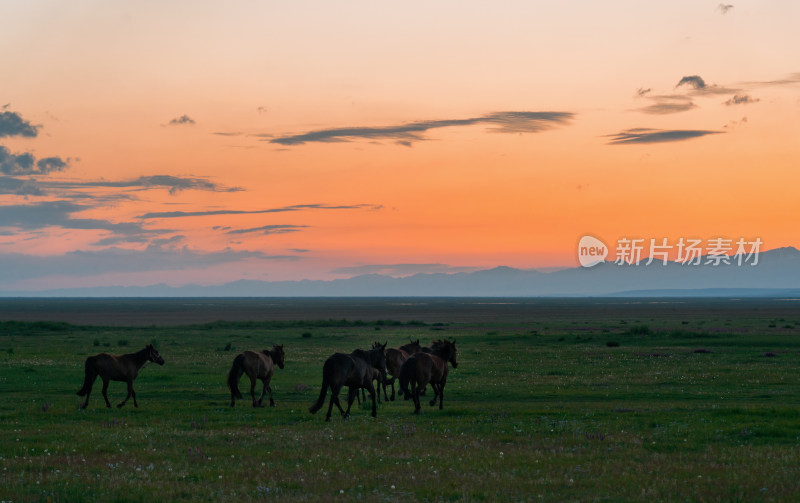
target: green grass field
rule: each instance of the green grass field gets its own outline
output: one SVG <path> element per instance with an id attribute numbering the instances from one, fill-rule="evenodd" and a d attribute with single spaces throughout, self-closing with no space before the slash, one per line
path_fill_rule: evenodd
<path id="1" fill-rule="evenodd" d="M 0 501 L 545 501 L 799 501 L 800 485 L 800 313 L 788 302 L 768 308 L 741 309 L 741 303 L 706 309 L 614 308 L 531 310 L 530 315 L 477 320 L 453 319 L 443 308 L 426 321 L 237 321 L 193 325 L 117 327 L 29 321 L 0 323 Z M 325 408 L 314 416 L 307 411 L 319 392 L 322 362 L 331 354 L 386 341 L 393 347 L 419 337 L 424 345 L 442 336 L 457 339 L 459 367 L 450 373 L 442 412 L 424 403 L 421 415 L 413 416 L 411 401 L 380 404 L 376 420 L 366 407 L 356 406 L 346 422 L 335 412 L 330 423 L 324 421 Z M 164 366 L 145 365 L 135 383 L 139 407 L 105 408 L 97 379 L 88 410 L 79 410 L 84 359 L 99 352 L 129 353 L 153 342 L 167 362 Z M 248 398 L 230 409 L 225 377 L 235 355 L 246 349 L 259 350 L 277 342 L 286 346 L 286 369 L 277 371 L 272 383 L 277 407 L 253 409 Z M 125 398 L 125 385 L 113 381 L 108 392 L 113 405 Z"/>

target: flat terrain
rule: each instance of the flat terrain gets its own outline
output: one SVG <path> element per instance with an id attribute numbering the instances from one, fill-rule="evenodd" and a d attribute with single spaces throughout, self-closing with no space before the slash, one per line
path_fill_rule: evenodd
<path id="1" fill-rule="evenodd" d="M 5 501 L 574 501 L 797 501 L 800 497 L 800 315 L 796 300 L 760 299 L 358 299 L 0 299 L 0 500 Z M 376 420 L 358 404 L 347 422 L 335 413 L 330 424 L 307 410 L 319 392 L 322 362 L 333 352 L 365 348 L 379 340 L 395 347 L 418 337 L 424 345 L 443 336 L 457 340 L 459 367 L 451 371 L 442 411 L 424 404 L 420 416 L 413 416 L 411 401 L 381 403 Z M 167 363 L 162 367 L 148 363 L 135 382 L 140 408 L 105 409 L 97 381 L 87 410 L 78 409 L 85 357 L 101 352 L 128 353 L 155 344 Z M 277 371 L 272 385 L 277 406 L 253 409 L 246 398 L 230 409 L 225 377 L 235 355 L 245 349 L 260 350 L 276 343 L 286 346 L 286 369 Z M 125 398 L 125 385 L 112 382 L 108 393 L 113 405 Z"/>

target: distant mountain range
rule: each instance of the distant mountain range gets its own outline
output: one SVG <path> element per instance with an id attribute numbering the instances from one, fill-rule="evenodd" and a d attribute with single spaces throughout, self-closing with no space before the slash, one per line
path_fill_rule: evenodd
<path id="1" fill-rule="evenodd" d="M 800 297 L 800 251 L 792 246 L 760 253 L 755 267 L 748 263 L 713 266 L 702 261 L 703 265 L 684 265 L 670 261 L 665 265 L 658 261 L 650 265 L 618 265 L 612 262 L 603 262 L 591 268 L 579 267 L 548 272 L 501 267 L 467 273 L 418 274 L 406 277 L 394 277 L 376 274 L 369 274 L 339 280 L 263 281 L 242 280 L 215 286 L 188 285 L 177 287 L 160 284 L 142 287 L 100 287 L 46 290 L 34 292 L 0 291 L 1 297 L 338 297 L 402 297 L 406 296 L 445 297 L 639 296 L 650 297 L 690 296 L 723 297 Z"/>

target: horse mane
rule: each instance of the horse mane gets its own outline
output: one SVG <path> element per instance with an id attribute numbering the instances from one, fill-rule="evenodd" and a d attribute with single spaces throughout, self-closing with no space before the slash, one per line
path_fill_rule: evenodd
<path id="1" fill-rule="evenodd" d="M 439 339 L 432 342 L 430 349 L 431 353 L 436 354 L 440 356 L 444 353 L 452 351 L 455 347 L 455 341 L 445 340 Z"/>

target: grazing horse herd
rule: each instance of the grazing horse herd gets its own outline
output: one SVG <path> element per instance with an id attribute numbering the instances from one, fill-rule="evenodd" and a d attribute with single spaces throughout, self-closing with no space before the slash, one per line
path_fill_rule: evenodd
<path id="1" fill-rule="evenodd" d="M 420 410 L 420 397 L 429 383 L 435 394 L 429 403 L 433 407 L 439 398 L 439 409 L 443 409 L 443 394 L 449 371 L 448 363 L 456 369 L 457 365 L 455 340 L 436 340 L 428 347 L 422 347 L 418 340 L 396 348 L 386 348 L 387 344 L 374 343 L 370 350 L 358 349 L 348 354 L 336 352 L 324 362 L 322 384 L 318 399 L 308 410 L 313 414 L 323 407 L 328 390 L 331 392 L 326 418 L 329 422 L 334 404 L 345 419 L 349 417 L 352 404 L 360 390 L 367 390 L 372 400 L 372 416 L 377 417 L 376 395 L 380 401 L 380 389 L 388 402 L 386 387 L 391 386 L 391 400 L 395 399 L 394 381 L 399 381 L 400 394 L 407 400 L 413 400 L 416 415 Z M 82 387 L 76 394 L 86 397 L 81 407 L 86 409 L 95 379 L 100 376 L 103 383 L 102 393 L 107 407 L 111 407 L 107 394 L 108 385 L 110 380 L 127 382 L 128 396 L 116 407 L 121 407 L 132 397 L 134 401 L 134 407 L 138 407 L 133 382 L 141 368 L 149 361 L 163 366 L 164 360 L 151 343 L 136 353 L 120 355 L 100 354 L 88 357 L 85 363 L 85 379 Z M 231 395 L 231 407 L 235 406 L 235 400 L 244 398 L 237 384 L 244 373 L 251 381 L 250 392 L 253 407 L 262 406 L 265 395 L 269 393 L 270 407 L 275 405 L 270 384 L 276 365 L 283 370 L 285 362 L 283 345 L 275 345 L 272 349 L 259 352 L 246 351 L 236 356 L 227 377 L 227 382 Z M 343 386 L 348 386 L 348 398 L 346 411 L 340 404 L 338 396 Z M 255 389 L 257 379 L 263 382 L 262 394 L 256 400 Z M 378 392 L 372 382 L 376 379 L 379 384 Z"/>

